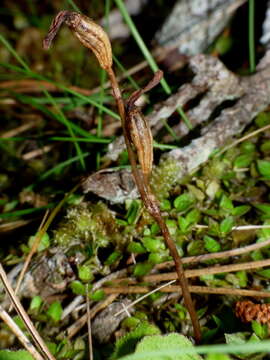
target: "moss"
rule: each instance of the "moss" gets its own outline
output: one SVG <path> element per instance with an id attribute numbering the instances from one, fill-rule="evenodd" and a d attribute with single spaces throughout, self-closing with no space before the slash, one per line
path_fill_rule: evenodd
<path id="1" fill-rule="evenodd" d="M 54 241 L 59 245 L 72 245 L 78 243 L 84 244 L 95 243 L 95 247 L 107 247 L 111 242 L 115 244 L 122 242 L 122 238 L 119 234 L 119 225 L 116 224 L 115 215 L 104 203 L 98 202 L 97 204 L 85 203 L 71 207 L 67 210 L 67 214 L 64 219 L 60 224 L 54 234 Z"/>
<path id="2" fill-rule="evenodd" d="M 153 191 L 156 195 L 160 201 L 162 201 L 169 197 L 169 193 L 175 184 L 176 183 L 177 175 L 179 172 L 179 164 L 174 159 L 170 158 L 168 159 L 161 160 L 159 166 L 154 168 L 153 171 L 151 181 L 151 186 Z"/>

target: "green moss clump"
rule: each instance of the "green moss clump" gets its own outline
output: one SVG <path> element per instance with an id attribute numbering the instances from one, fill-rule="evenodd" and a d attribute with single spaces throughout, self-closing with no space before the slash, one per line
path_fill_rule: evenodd
<path id="1" fill-rule="evenodd" d="M 71 207 L 67 210 L 67 214 L 64 220 L 60 224 L 58 228 L 54 233 L 54 240 L 57 245 L 70 246 L 77 244 L 90 245 L 96 250 L 100 247 L 106 247 L 110 244 L 121 246 L 122 243 L 125 242 L 124 237 L 120 233 L 119 225 L 116 224 L 115 215 L 102 201 L 95 204 L 85 202 L 79 205 Z"/>
<path id="2" fill-rule="evenodd" d="M 160 201 L 162 201 L 169 197 L 169 192 L 172 188 L 175 183 L 176 183 L 177 175 L 179 172 L 179 164 L 173 159 L 169 158 L 167 159 L 161 160 L 159 166 L 154 168 L 152 173 L 151 184 L 152 189 Z"/>

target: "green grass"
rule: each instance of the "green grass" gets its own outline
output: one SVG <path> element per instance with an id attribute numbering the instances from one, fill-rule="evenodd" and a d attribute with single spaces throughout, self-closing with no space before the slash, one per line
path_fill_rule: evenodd
<path id="1" fill-rule="evenodd" d="M 57 118 L 59 119 L 61 123 L 65 125 L 69 133 L 71 138 L 74 138 L 74 131 L 72 127 L 72 122 L 68 119 L 54 100 L 54 98 L 50 95 L 48 91 L 44 89 L 44 92 L 46 96 L 47 96 L 51 103 L 53 105 L 57 112 Z M 82 151 L 79 143 L 75 140 L 71 142 L 73 142 L 83 170 L 86 170 L 86 166 L 84 161 L 84 157 L 82 155 Z"/>
<path id="2" fill-rule="evenodd" d="M 42 207 L 34 208 L 30 208 L 21 210 L 17 210 L 12 212 L 1 213 L 0 216 L 1 219 L 5 219 L 9 218 L 20 217 L 27 215 L 28 215 L 41 211 L 45 209 L 49 209 L 53 208 L 56 204 L 55 203 L 51 203 L 47 205 Z"/>
<path id="3" fill-rule="evenodd" d="M 154 59 L 152 55 L 145 44 L 134 23 L 129 14 L 122 0 L 114 0 L 119 9 L 133 36 L 143 55 L 153 72 L 156 72 L 159 68 Z M 192 125 L 181 107 L 178 107 L 178 111 L 185 123 L 188 128 L 191 129 Z M 167 95 L 170 95 L 172 92 L 170 87 L 164 78 L 159 82 Z M 166 129 L 176 141 L 178 139 L 175 133 L 169 126 L 165 120 L 163 123 Z"/>
<path id="4" fill-rule="evenodd" d="M 254 0 L 249 0 L 249 4 L 248 21 L 248 34 L 249 54 L 249 60 L 250 72 L 252 73 L 254 72 L 256 67 L 255 62 L 255 31 L 254 26 L 255 8 L 255 4 Z"/>

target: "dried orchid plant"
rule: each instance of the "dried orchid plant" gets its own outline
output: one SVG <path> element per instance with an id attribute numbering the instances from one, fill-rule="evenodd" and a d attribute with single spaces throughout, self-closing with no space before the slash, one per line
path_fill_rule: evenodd
<path id="1" fill-rule="evenodd" d="M 150 187 L 149 180 L 151 174 L 153 159 L 153 140 L 150 128 L 139 108 L 135 104 L 136 100 L 144 93 L 150 90 L 159 83 L 163 75 L 162 71 L 157 71 L 154 75 L 153 79 L 143 88 L 134 92 L 129 98 L 125 107 L 119 85 L 112 67 L 112 51 L 110 41 L 104 29 L 87 17 L 75 12 L 65 11 L 61 11 L 55 18 L 43 43 L 45 49 L 49 48 L 62 23 L 67 24 L 74 34 L 80 41 L 83 45 L 93 51 L 100 65 L 108 74 L 112 87 L 114 97 L 116 101 L 121 120 L 126 145 L 134 179 L 143 202 L 147 210 L 157 222 L 161 230 L 166 243 L 174 260 L 175 266 L 185 303 L 193 325 L 195 341 L 200 342 L 201 334 L 200 327 L 198 319 L 188 286 L 184 271 L 183 264 L 176 247 L 171 237 L 166 224 L 162 216 L 158 202 Z"/>

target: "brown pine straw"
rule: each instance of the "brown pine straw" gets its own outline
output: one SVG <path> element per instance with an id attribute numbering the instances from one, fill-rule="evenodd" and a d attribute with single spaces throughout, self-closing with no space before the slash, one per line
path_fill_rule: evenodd
<path id="1" fill-rule="evenodd" d="M 221 252 L 217 252 L 213 253 L 187 257 L 182 258 L 182 262 L 185 264 L 197 263 L 202 262 L 208 260 L 216 259 L 220 259 L 230 257 L 237 256 L 253 251 L 260 249 L 269 245 L 270 245 L 270 238 L 267 240 L 253 244 L 238 248 Z M 174 266 L 174 262 L 172 261 L 169 261 L 162 263 L 155 266 L 155 269 L 161 269 Z"/>
<path id="2" fill-rule="evenodd" d="M 216 288 L 204 286 L 189 286 L 189 291 L 193 293 L 209 294 L 213 294 L 237 296 L 244 296 L 255 297 L 266 298 L 270 297 L 270 292 L 253 290 L 242 289 L 228 288 L 224 288 L 222 287 Z M 153 288 L 146 286 L 122 286 L 118 287 L 103 287 L 102 289 L 105 294 L 144 294 L 150 292 Z M 171 285 L 162 288 L 157 291 L 168 293 L 179 292 L 179 286 Z"/>
<path id="3" fill-rule="evenodd" d="M 14 291 L 9 282 L 5 271 L 1 263 L 0 264 L 0 278 L 7 293 L 12 303 L 18 314 L 21 318 L 25 326 L 29 333 L 32 337 L 36 345 L 42 353 L 44 358 L 48 360 L 56 360 L 55 358 L 50 352 L 47 346 L 34 326 L 31 320 Z"/>
<path id="4" fill-rule="evenodd" d="M 43 358 L 36 349 L 29 339 L 14 321 L 10 315 L 3 309 L 1 305 L 0 306 L 0 317 L 3 321 L 10 329 L 17 338 L 25 348 L 32 356 L 35 360 L 43 360 Z"/>
<path id="5" fill-rule="evenodd" d="M 217 265 L 212 267 L 208 267 L 203 269 L 199 269 L 185 270 L 185 275 L 187 278 L 196 277 L 213 274 L 233 272 L 244 270 L 248 270 L 270 266 L 270 259 L 262 260 L 237 264 L 223 265 L 224 266 Z M 177 279 L 177 275 L 174 271 L 169 273 L 148 275 L 142 278 L 142 282 L 148 282 L 152 283 L 164 281 L 175 280 Z M 109 282 L 113 285 L 118 283 L 133 284 L 138 282 L 135 278 L 123 278 L 121 279 L 116 279 Z"/>

